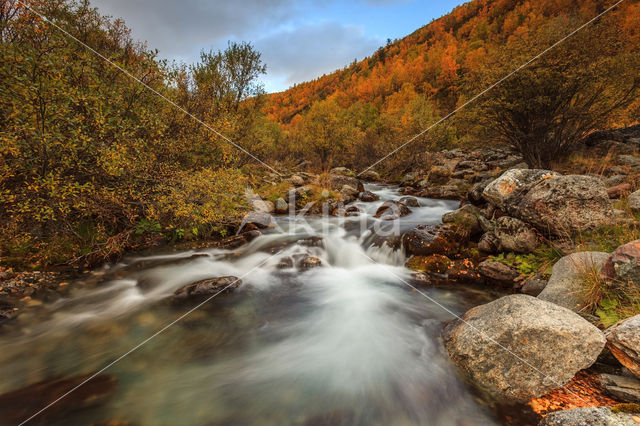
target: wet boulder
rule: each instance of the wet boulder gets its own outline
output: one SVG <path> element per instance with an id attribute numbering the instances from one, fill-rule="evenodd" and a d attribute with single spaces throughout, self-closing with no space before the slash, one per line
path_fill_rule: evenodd
<path id="1" fill-rule="evenodd" d="M 414 197 L 408 196 L 403 196 L 405 197 L 401 197 L 398 201 L 403 204 L 410 207 L 419 207 L 420 205 L 418 199 Z"/>
<path id="2" fill-rule="evenodd" d="M 607 346 L 618 361 L 637 377 L 640 378 L 640 314 L 636 316 L 622 320 L 606 330 L 605 334 L 607 341 Z"/>
<path id="3" fill-rule="evenodd" d="M 577 312 L 583 309 L 584 305 L 583 296 L 583 278 L 586 273 L 598 273 L 609 256 L 609 253 L 599 252 L 578 252 L 564 257 L 557 261 L 552 268 L 552 274 L 547 284 L 544 289 L 538 296 L 539 299 L 547 301 Z"/>
<path id="4" fill-rule="evenodd" d="M 303 257 L 301 261 L 299 263 L 300 268 L 304 270 L 306 270 L 322 266 L 322 261 L 320 258 L 313 256 L 308 255 L 304 257 Z"/>
<path id="5" fill-rule="evenodd" d="M 605 338 L 601 331 L 578 315 L 560 306 L 525 295 L 510 295 L 469 310 L 461 319 L 448 324 L 444 331 L 444 342 L 452 360 L 478 389 L 493 400 L 503 403 L 523 403 L 568 383 L 577 372 L 592 365 L 605 346 Z"/>
<path id="6" fill-rule="evenodd" d="M 379 196 L 372 192 L 369 191 L 365 191 L 360 193 L 359 197 L 361 201 L 366 202 L 372 202 L 377 201 L 379 200 Z"/>
<path id="7" fill-rule="evenodd" d="M 395 201 L 385 201 L 377 210 L 375 216 L 377 218 L 394 218 L 403 217 L 408 215 L 412 212 L 405 204 Z"/>
<path id="8" fill-rule="evenodd" d="M 276 266 L 276 268 L 281 269 L 288 269 L 293 268 L 294 264 L 294 261 L 292 257 L 289 256 L 281 258 Z"/>
<path id="9" fill-rule="evenodd" d="M 457 229 L 451 225 L 445 224 L 443 225 L 420 225 L 406 232 L 402 237 L 402 245 L 406 253 L 410 255 L 427 256 L 434 254 L 441 254 L 447 256 L 460 252 L 460 244 L 461 236 L 457 233 Z"/>
<path id="10" fill-rule="evenodd" d="M 506 171 L 499 177 L 486 185 L 482 193 L 482 198 L 501 210 L 511 213 L 522 195 L 526 193 L 529 189 L 537 183 L 550 177 L 558 175 L 556 173 L 548 170 L 532 169 L 512 169 Z"/>
<path id="11" fill-rule="evenodd" d="M 406 263 L 406 267 L 412 270 L 420 272 L 425 272 L 443 274 L 447 272 L 452 262 L 448 257 L 436 254 L 435 255 L 425 256 L 412 256 Z"/>
<path id="12" fill-rule="evenodd" d="M 513 287 L 517 278 L 519 277 L 519 274 L 515 268 L 504 263 L 488 259 L 478 264 L 478 271 L 487 284 L 500 286 L 501 287 Z"/>
<path id="13" fill-rule="evenodd" d="M 10 320 L 16 317 L 19 312 L 19 308 L 12 301 L 0 299 L 0 325 L 5 322 Z"/>
<path id="14" fill-rule="evenodd" d="M 633 415 L 627 413 L 613 412 L 609 407 L 581 407 L 567 410 L 558 411 L 548 414 L 539 424 L 539 426 L 632 426 L 638 424 Z"/>
<path id="15" fill-rule="evenodd" d="M 406 253 L 410 255 L 427 256 L 435 254 L 449 255 L 459 252 L 459 238 L 454 229 L 446 225 L 421 225 L 403 234 L 402 243 Z"/>
<path id="16" fill-rule="evenodd" d="M 481 229 L 478 217 L 481 215 L 481 211 L 475 206 L 468 204 L 456 210 L 447 213 L 442 216 L 443 223 L 448 223 L 455 224 L 459 229 L 467 232 L 471 235 L 478 233 Z"/>
<path id="17" fill-rule="evenodd" d="M 360 210 L 357 206 L 350 206 L 345 209 L 344 210 L 344 216 L 353 217 L 351 216 L 356 216 L 360 215 L 361 211 Z"/>
<path id="18" fill-rule="evenodd" d="M 590 230 L 612 223 L 614 216 L 614 212 L 605 187 L 599 178 L 593 176 L 571 175 L 565 176 L 555 175 L 542 180 L 533 186 L 524 194 L 515 207 L 510 206 L 510 210 L 515 212 L 515 216 L 533 225 L 540 231 L 558 235 L 563 235 Z"/>
<path id="19" fill-rule="evenodd" d="M 518 219 L 507 216 L 504 216 L 497 219 L 493 233 L 498 242 L 499 250 L 504 251 L 510 251 L 518 253 L 530 253 L 534 251 L 538 245 L 538 239 L 535 231 L 526 223 Z"/>
<path id="20" fill-rule="evenodd" d="M 467 258 L 468 259 L 457 259 L 452 262 L 451 263 L 447 271 L 447 277 L 449 281 L 468 284 L 478 284 L 482 283 L 484 278 L 479 272 L 476 264 L 472 260 Z"/>
<path id="21" fill-rule="evenodd" d="M 190 301 L 194 300 L 199 301 L 220 293 L 230 293 L 243 283 L 239 278 L 232 276 L 225 276 L 216 278 L 201 280 L 181 287 L 175 291 L 172 300 L 175 302 Z"/>

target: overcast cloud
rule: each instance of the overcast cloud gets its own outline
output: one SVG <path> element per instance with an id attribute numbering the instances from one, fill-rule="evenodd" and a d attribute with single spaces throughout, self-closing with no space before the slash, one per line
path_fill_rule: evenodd
<path id="1" fill-rule="evenodd" d="M 462 0 L 419 1 L 405 0 L 351 0 L 347 1 L 329 0 L 90 0 L 102 13 L 123 18 L 137 40 L 147 41 L 150 48 L 157 49 L 162 58 L 190 63 L 197 61 L 201 50 L 224 49 L 228 40 L 251 42 L 260 51 L 267 66 L 267 75 L 263 80 L 268 91 L 277 91 L 343 67 L 353 61 L 370 55 L 389 38 L 402 37 L 446 11 Z"/>
<path id="2" fill-rule="evenodd" d="M 227 1 L 194 0 L 94 0 L 91 2 L 101 11 L 115 17 L 123 17 L 137 39 L 149 41 L 149 47 L 158 49 L 163 57 L 191 60 L 195 52 L 208 45 L 218 45 L 231 39 L 244 40 L 256 33 L 269 31 L 290 19 L 296 10 L 296 0 L 249 0 Z"/>
<path id="3" fill-rule="evenodd" d="M 365 35 L 363 29 L 355 26 L 342 25 L 334 22 L 306 25 L 294 29 L 277 32 L 256 41 L 255 46 L 262 54 L 263 59 L 272 73 L 284 80 L 287 86 L 299 82 L 313 79 L 321 75 L 343 67 L 351 62 L 356 58 L 362 58 L 371 54 L 382 43 L 379 39 Z"/>

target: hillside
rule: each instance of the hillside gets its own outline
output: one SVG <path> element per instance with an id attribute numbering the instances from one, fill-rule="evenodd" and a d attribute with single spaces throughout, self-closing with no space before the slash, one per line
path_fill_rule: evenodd
<path id="1" fill-rule="evenodd" d="M 325 100 L 334 100 L 341 109 L 350 109 L 358 128 L 368 134 L 369 146 L 375 138 L 377 144 L 387 144 L 386 139 L 391 139 L 390 146 L 398 146 L 403 138 L 415 134 L 435 117 L 443 116 L 467 99 L 492 83 L 492 73 L 487 68 L 503 69 L 505 74 L 512 70 L 612 5 L 611 1 L 584 0 L 574 1 L 550 0 L 533 1 L 516 0 L 474 0 L 458 7 L 448 14 L 419 29 L 402 39 L 394 41 L 379 49 L 370 57 L 312 81 L 297 85 L 284 92 L 269 95 L 266 111 L 271 119 L 289 129 L 295 128 L 313 105 Z M 590 43 L 594 39 L 607 38 L 616 51 L 601 52 L 604 57 L 614 57 L 637 49 L 640 24 L 640 5 L 636 2 L 624 2 L 596 22 L 583 30 L 564 45 L 546 55 L 552 58 L 562 55 L 562 48 L 571 49 L 571 43 Z M 457 129 L 450 127 L 448 132 L 435 138 L 445 145 L 461 139 L 468 139 L 476 131 L 458 123 Z M 638 102 L 616 117 L 611 116 L 607 125 L 617 126 L 633 123 Z M 524 40 L 528 50 L 518 52 L 520 57 L 501 58 L 505 49 Z M 602 35 L 613 28 L 619 30 L 617 35 Z M 382 130 L 392 132 L 389 137 L 381 137 Z M 415 109 L 423 111 L 422 117 L 416 118 Z M 416 102 L 422 104 L 411 109 L 406 106 Z M 377 138 L 371 134 L 371 126 L 376 127 Z M 595 52 L 592 57 L 581 60 L 598 59 Z M 382 123 L 372 124 L 382 116 Z"/>
<path id="2" fill-rule="evenodd" d="M 304 112 L 316 101 L 334 97 L 343 108 L 357 102 L 369 102 L 379 106 L 383 105 L 389 96 L 399 91 L 407 84 L 417 93 L 438 101 L 440 107 L 453 106 L 459 100 L 465 87 L 465 78 L 474 69 L 484 63 L 489 55 L 504 46 L 508 40 L 532 33 L 554 18 L 570 15 L 580 17 L 586 22 L 614 3 L 609 1 L 585 0 L 571 1 L 543 0 L 534 2 L 519 0 L 473 0 L 458 7 L 448 14 L 415 31 L 402 39 L 391 42 L 360 62 L 355 62 L 342 69 L 308 82 L 296 85 L 289 89 L 269 96 L 268 111 L 271 117 L 281 123 L 289 123 L 296 115 Z M 636 2 L 623 2 L 605 18 L 610 22 L 616 22 L 631 42 L 640 39 L 640 5 Z"/>

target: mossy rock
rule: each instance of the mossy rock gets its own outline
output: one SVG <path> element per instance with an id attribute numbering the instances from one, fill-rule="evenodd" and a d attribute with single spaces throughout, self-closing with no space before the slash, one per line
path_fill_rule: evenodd
<path id="1" fill-rule="evenodd" d="M 452 262 L 449 258 L 443 255 L 434 254 L 436 255 L 424 256 L 413 256 L 407 261 L 406 266 L 410 269 L 415 271 L 444 274 L 447 271 Z"/>

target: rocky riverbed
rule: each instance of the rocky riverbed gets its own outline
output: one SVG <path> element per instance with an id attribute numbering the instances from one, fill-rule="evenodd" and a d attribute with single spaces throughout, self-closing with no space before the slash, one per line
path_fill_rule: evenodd
<path id="1" fill-rule="evenodd" d="M 372 170 L 358 177 L 346 168 L 336 168 L 325 178 L 299 171 L 285 178 L 291 189 L 273 202 L 251 195 L 253 209 L 237 227 L 239 233 L 201 249 L 142 255 L 88 274 L 80 281 L 55 273 L 1 271 L 3 341 L 11 346 L 2 361 L 8 379 L 0 396 L 0 411 L 17 421 L 28 413 L 10 408 L 21 399 L 34 407 L 71 388 L 111 358 L 161 327 L 165 319 L 220 294 L 220 298 L 158 341 L 159 359 L 143 353 L 94 383 L 81 398 L 71 398 L 41 419 L 80 421 L 113 420 L 143 424 L 160 424 L 168 396 L 182 389 L 181 397 L 169 404 L 169 419 L 188 411 L 188 425 L 209 421 L 292 424 L 388 424 L 399 421 L 420 424 L 511 424 L 578 425 L 640 424 L 640 315 L 608 322 L 593 314 L 589 284 L 632 294 L 640 288 L 640 241 L 628 240 L 611 252 L 578 250 L 574 238 L 611 225 L 636 223 L 636 198 L 633 173 L 640 170 L 639 140 L 593 141 L 591 150 L 613 149 L 617 159 L 603 175 L 528 169 L 518 156 L 502 150 L 445 151 L 436 155 L 430 170 L 405 175 L 398 186 L 376 183 L 382 178 Z M 289 390 L 280 396 L 264 397 L 274 385 Z M 204 405 L 193 401 L 202 391 L 208 394 Z M 274 185 L 282 185 L 283 177 L 265 176 Z M 136 411 L 125 403 L 134 394 Z M 146 364 L 160 371 L 145 373 Z M 313 408 L 304 401 L 318 400 Z M 140 417 L 139 406 L 149 413 Z M 72 337 L 74 344 L 60 345 Z"/>

